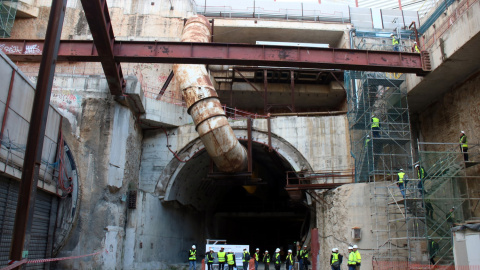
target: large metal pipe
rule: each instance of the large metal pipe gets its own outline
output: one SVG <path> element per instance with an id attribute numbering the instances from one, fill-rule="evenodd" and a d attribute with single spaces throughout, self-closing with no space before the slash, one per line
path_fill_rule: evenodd
<path id="1" fill-rule="evenodd" d="M 246 149 L 240 144 L 228 122 L 224 111 L 206 69 L 205 65 L 198 65 L 176 64 L 173 68 L 177 82 L 182 90 L 182 94 L 186 102 L 188 108 L 188 112 L 191 116 L 196 126 L 196 129 L 208 153 L 218 168 L 224 172 L 238 172 L 246 169 L 248 161 Z M 181 42 L 201 42 L 205 43 L 210 42 L 211 36 L 211 29 L 209 21 L 203 16 L 195 16 L 186 21 Z"/>

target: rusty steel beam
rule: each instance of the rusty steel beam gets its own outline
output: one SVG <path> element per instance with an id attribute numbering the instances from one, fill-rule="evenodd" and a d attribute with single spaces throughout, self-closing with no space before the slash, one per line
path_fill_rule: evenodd
<path id="1" fill-rule="evenodd" d="M 181 42 L 156 42 L 116 41 L 113 45 L 114 60 L 118 62 L 149 63 L 205 64 L 292 67 L 337 69 L 385 72 L 414 73 L 425 76 L 429 71 L 427 66 L 423 69 L 422 60 L 427 61 L 420 54 L 389 51 L 376 51 L 345 49 L 275 46 L 240 44 Z M 14 61 L 39 61 L 44 45 L 42 40 L 24 40 L 0 39 L 0 48 Z M 58 61 L 67 61 L 94 62 L 101 60 L 95 46 L 92 41 L 62 41 L 60 47 Z"/>
<path id="2" fill-rule="evenodd" d="M 263 97 L 263 94 L 244 76 L 241 72 L 236 69 L 233 69 L 233 72 L 235 72 L 239 74 L 243 79 L 246 82 L 258 93 Z"/>
<path id="3" fill-rule="evenodd" d="M 103 0 L 81 0 L 81 1 L 85 14 L 93 39 L 97 53 L 100 56 L 97 61 L 101 62 L 107 81 L 110 91 L 112 95 L 124 95 L 126 85 L 120 64 L 115 58 L 114 51 L 113 53 L 115 38 L 107 5 L 107 1 Z"/>
<path id="4" fill-rule="evenodd" d="M 162 99 L 161 98 L 164 94 L 170 83 L 174 76 L 174 74 L 173 70 L 172 70 L 169 75 L 167 79 L 163 85 L 156 99 L 158 100 Z"/>
<path id="5" fill-rule="evenodd" d="M 45 134 L 46 125 L 49 107 L 57 55 L 67 2 L 67 0 L 53 0 L 51 7 L 45 40 L 46 48 L 41 60 L 38 78 L 32 107 L 27 139 L 19 193 L 17 203 L 10 255 L 10 260 L 19 261 L 28 257 L 29 246 L 32 234 L 32 227 L 38 180 Z"/>

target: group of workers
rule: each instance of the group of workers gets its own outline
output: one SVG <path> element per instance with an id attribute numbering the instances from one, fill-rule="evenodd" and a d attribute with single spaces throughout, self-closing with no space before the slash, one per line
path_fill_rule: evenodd
<path id="1" fill-rule="evenodd" d="M 393 34 L 391 34 L 392 41 L 393 51 L 399 51 L 399 41 L 395 35 Z M 419 53 L 420 53 L 420 51 L 419 49 L 416 41 L 414 41 L 414 43 L 412 47 L 412 52 Z"/>
<path id="2" fill-rule="evenodd" d="M 361 255 L 359 251 L 358 252 L 358 247 L 359 246 L 355 245 L 353 246 L 349 246 L 348 249 L 348 260 L 347 262 L 348 270 L 360 270 L 361 262 Z M 343 255 L 339 254 L 339 249 L 337 248 L 333 248 L 332 250 L 332 254 L 330 258 L 330 262 L 331 268 L 333 270 L 340 270 L 341 265 L 343 261 Z"/>
<path id="3" fill-rule="evenodd" d="M 284 263 L 286 267 L 286 270 L 292 270 L 292 269 L 296 261 L 300 264 L 298 270 L 308 270 L 308 266 L 310 263 L 308 259 L 308 253 L 307 246 L 304 246 L 303 249 L 299 249 L 294 257 L 290 248 L 283 262 L 280 255 L 281 249 L 277 248 L 274 254 L 270 255 L 268 249 L 260 256 L 260 250 L 258 247 L 252 257 L 246 247 L 242 254 L 242 259 L 243 269 L 248 269 L 250 259 L 253 258 L 255 265 L 255 270 L 258 270 L 259 262 L 264 262 L 265 270 L 269 270 L 270 264 L 273 264 L 275 270 L 280 270 L 280 266 Z M 226 252 L 223 246 L 215 255 L 213 248 L 210 248 L 205 257 L 205 263 L 207 264 L 208 270 L 213 270 L 213 265 L 216 258 L 219 266 L 218 270 L 226 270 L 224 269 L 232 270 L 237 267 L 235 253 L 229 248 Z M 196 268 L 197 253 L 196 246 L 192 244 L 192 248 L 188 251 L 189 270 L 195 270 Z"/>

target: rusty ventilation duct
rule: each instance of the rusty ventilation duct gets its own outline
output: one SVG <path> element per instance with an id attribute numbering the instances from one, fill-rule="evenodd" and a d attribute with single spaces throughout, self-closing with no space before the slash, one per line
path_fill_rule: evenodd
<path id="1" fill-rule="evenodd" d="M 247 166 L 247 150 L 240 144 L 228 122 L 224 111 L 206 69 L 205 65 L 174 64 L 173 68 L 176 79 L 182 90 L 182 94 L 187 104 L 188 112 L 192 117 L 200 137 L 208 153 L 218 168 L 224 172 L 235 172 L 246 170 Z M 203 16 L 197 16 L 189 19 L 186 23 L 183 31 L 182 42 L 210 42 L 211 34 L 211 27 L 209 21 Z"/>

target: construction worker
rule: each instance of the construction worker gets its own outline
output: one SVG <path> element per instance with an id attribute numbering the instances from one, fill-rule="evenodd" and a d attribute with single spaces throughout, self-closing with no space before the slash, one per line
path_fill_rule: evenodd
<path id="1" fill-rule="evenodd" d="M 337 252 L 339 251 L 338 248 L 333 248 L 332 250 L 332 254 L 330 258 L 331 269 L 334 270 L 340 270 L 341 265 L 343 260 L 343 255 L 342 255 Z"/>
<path id="2" fill-rule="evenodd" d="M 208 270 L 213 270 L 212 266 L 214 261 L 214 253 L 213 248 L 210 248 L 208 253 L 206 255 Z"/>
<path id="3" fill-rule="evenodd" d="M 250 255 L 249 251 L 245 248 L 244 248 L 242 256 L 243 268 L 245 270 L 249 269 L 248 268 L 249 261 L 250 259 Z"/>
<path id="4" fill-rule="evenodd" d="M 348 257 L 348 270 L 356 270 L 356 258 L 355 253 L 352 246 L 349 246 L 348 249 L 349 254 Z"/>
<path id="5" fill-rule="evenodd" d="M 308 258 L 308 254 L 307 247 L 308 246 L 304 245 L 302 250 L 300 250 L 300 257 L 301 259 L 299 265 L 299 270 L 304 270 L 304 269 L 308 270 L 308 265 L 309 263 Z"/>
<path id="6" fill-rule="evenodd" d="M 407 177 L 405 172 L 404 172 L 402 168 L 401 168 L 397 174 L 398 178 L 397 182 L 397 186 L 398 186 L 403 197 L 404 198 L 405 198 L 404 183 L 404 181 L 406 185 L 406 183 Z"/>
<path id="7" fill-rule="evenodd" d="M 275 251 L 274 258 L 274 266 L 276 270 L 280 270 L 281 263 L 280 250 L 278 247 Z"/>
<path id="8" fill-rule="evenodd" d="M 462 153 L 463 151 L 464 155 L 464 161 L 467 162 L 468 162 L 468 149 L 467 136 L 466 136 L 464 131 L 461 131 L 460 142 L 460 148 Z"/>
<path id="9" fill-rule="evenodd" d="M 219 270 L 224 270 L 224 266 L 226 261 L 226 252 L 224 251 L 224 247 L 221 247 L 220 251 L 217 254 L 217 256 L 219 264 Z"/>
<path id="10" fill-rule="evenodd" d="M 359 251 L 358 250 L 358 246 L 356 245 L 353 246 L 353 251 L 355 254 L 356 266 L 356 270 L 360 270 L 361 262 L 361 255 Z"/>
<path id="11" fill-rule="evenodd" d="M 428 246 L 430 258 L 430 263 L 431 265 L 435 265 L 435 263 L 434 258 L 435 258 L 437 253 L 439 249 L 439 247 L 438 243 L 437 243 L 429 237 L 428 238 L 429 241 Z"/>
<path id="12" fill-rule="evenodd" d="M 391 34 L 392 41 L 393 51 L 399 51 L 399 42 L 396 38 L 394 34 Z"/>
<path id="13" fill-rule="evenodd" d="M 265 269 L 264 267 L 265 270 L 269 270 L 270 256 L 268 251 L 267 249 L 263 255 L 263 261 L 265 265 Z"/>
<path id="14" fill-rule="evenodd" d="M 292 250 L 290 249 L 289 248 L 288 253 L 286 257 L 286 270 L 291 270 L 294 264 L 294 258 L 293 260 Z"/>
<path id="15" fill-rule="evenodd" d="M 413 52 L 420 53 L 420 51 L 417 45 L 417 43 L 415 40 L 413 48 Z"/>
<path id="16" fill-rule="evenodd" d="M 372 130 L 372 134 L 374 138 L 376 138 L 380 137 L 380 122 L 379 118 L 376 117 L 376 115 L 372 115 L 371 122 L 372 120 L 371 126 Z"/>
<path id="17" fill-rule="evenodd" d="M 260 259 L 260 254 L 259 256 L 260 249 L 258 248 L 256 248 L 256 251 L 254 255 L 255 269 L 256 270 L 258 270 L 258 266 Z"/>
<path id="18" fill-rule="evenodd" d="M 417 174 L 419 181 L 418 186 L 417 186 L 419 190 L 421 198 L 425 193 L 423 187 L 424 181 L 426 174 L 424 168 L 418 164 L 416 164 L 415 167 L 417 170 Z"/>
<path id="19" fill-rule="evenodd" d="M 229 249 L 227 255 L 227 262 L 229 269 L 229 270 L 233 270 L 236 265 L 236 261 L 235 256 L 231 249 Z"/>
<path id="20" fill-rule="evenodd" d="M 192 247 L 189 251 L 188 255 L 189 263 L 189 269 L 196 270 L 196 256 L 197 252 L 196 247 L 195 245 L 192 245 Z"/>

